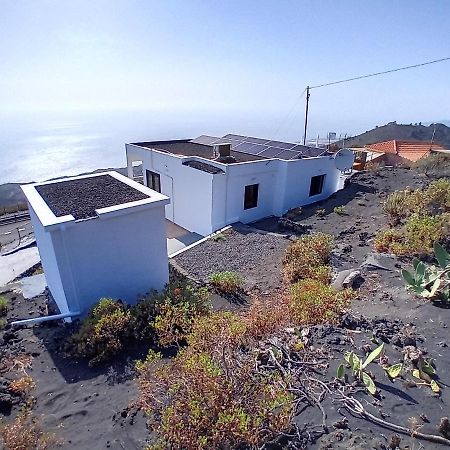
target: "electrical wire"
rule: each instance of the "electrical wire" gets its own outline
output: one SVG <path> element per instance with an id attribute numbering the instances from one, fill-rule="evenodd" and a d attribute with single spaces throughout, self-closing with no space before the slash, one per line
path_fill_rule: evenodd
<path id="1" fill-rule="evenodd" d="M 274 138 L 275 140 L 279 138 L 281 129 L 288 126 L 292 120 L 292 118 L 290 117 L 293 112 L 305 95 L 306 91 L 306 87 L 303 91 L 297 98 L 293 105 L 288 112 L 280 122 L 280 123 L 277 129 L 274 134 Z M 289 119 L 289 124 L 287 123 L 288 121 Z"/>
<path id="2" fill-rule="evenodd" d="M 343 83 L 357 80 L 376 76 L 386 74 L 400 71 L 424 66 L 450 60 L 450 57 L 440 59 L 417 64 L 384 71 L 355 77 L 337 81 L 331 82 L 326 83 L 314 86 L 310 86 L 309 89 L 314 89 L 332 85 L 340 84 Z"/>

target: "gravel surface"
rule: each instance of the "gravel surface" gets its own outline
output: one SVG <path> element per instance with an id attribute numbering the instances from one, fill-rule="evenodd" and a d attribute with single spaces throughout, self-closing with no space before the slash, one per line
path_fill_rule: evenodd
<path id="1" fill-rule="evenodd" d="M 253 231 L 249 228 L 241 225 L 222 232 L 224 239 L 214 241 L 210 239 L 175 257 L 175 261 L 179 265 L 193 277 L 206 283 L 212 273 L 226 270 L 239 272 L 244 279 L 244 287 L 249 292 L 271 293 L 281 288 L 281 260 L 285 250 L 290 241 L 283 237 L 272 234 L 264 234 Z"/>
<path id="2" fill-rule="evenodd" d="M 76 219 L 84 219 L 96 216 L 95 210 L 98 209 L 135 201 L 146 199 L 148 196 L 120 181 L 110 175 L 103 175 L 93 177 L 48 184 L 37 186 L 36 189 L 46 202 L 49 207 L 57 217 L 71 214 Z"/>

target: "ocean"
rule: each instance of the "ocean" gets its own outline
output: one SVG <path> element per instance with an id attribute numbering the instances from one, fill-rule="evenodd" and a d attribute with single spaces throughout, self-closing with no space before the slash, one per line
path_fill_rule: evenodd
<path id="1" fill-rule="evenodd" d="M 125 142 L 131 142 L 171 139 L 188 139 L 203 134 L 222 135 L 237 129 L 242 129 L 248 122 L 248 118 L 239 119 L 236 115 L 219 114 L 215 112 L 203 112 L 148 110 L 116 111 L 62 112 L 0 114 L 0 184 L 15 182 L 21 183 L 42 181 L 57 177 L 75 175 L 101 168 L 126 167 Z"/>
<path id="2" fill-rule="evenodd" d="M 181 118 L 168 117 L 156 112 L 142 111 L 112 111 L 106 112 L 13 114 L 0 116 L 0 183 L 40 181 L 61 176 L 75 175 L 100 168 L 119 167 L 126 167 L 125 143 L 134 141 L 181 138 L 192 137 L 193 127 L 185 126 Z"/>

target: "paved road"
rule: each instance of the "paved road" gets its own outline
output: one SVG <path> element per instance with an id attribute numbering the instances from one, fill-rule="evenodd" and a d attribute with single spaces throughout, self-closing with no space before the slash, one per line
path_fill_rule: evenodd
<path id="1" fill-rule="evenodd" d="M 19 232 L 21 237 L 28 236 L 33 233 L 32 225 L 29 219 L 28 220 L 6 225 L 0 225 L 0 246 L 2 246 L 13 243 L 15 241 L 19 244 Z"/>

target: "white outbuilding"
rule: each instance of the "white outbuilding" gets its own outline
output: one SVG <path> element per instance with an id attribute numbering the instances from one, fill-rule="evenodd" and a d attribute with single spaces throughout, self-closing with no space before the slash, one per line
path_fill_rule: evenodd
<path id="1" fill-rule="evenodd" d="M 136 302 L 139 294 L 143 294 L 152 289 L 161 290 L 168 281 L 168 262 L 165 223 L 165 207 L 169 202 L 169 198 L 114 171 L 91 175 L 74 177 L 21 186 L 29 204 L 30 214 L 49 291 L 62 314 L 84 316 L 101 297 L 112 297 L 131 304 Z"/>

